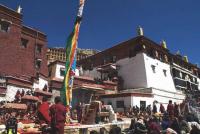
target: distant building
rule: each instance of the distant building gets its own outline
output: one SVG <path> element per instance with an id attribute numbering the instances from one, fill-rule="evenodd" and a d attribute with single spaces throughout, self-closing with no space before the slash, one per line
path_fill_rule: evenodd
<path id="1" fill-rule="evenodd" d="M 62 62 L 66 61 L 66 53 L 65 48 L 58 48 L 54 47 L 56 48 L 48 48 L 47 52 L 46 56 L 47 54 L 47 58 L 48 64 L 57 60 L 60 61 L 64 61 Z"/>
<path id="2" fill-rule="evenodd" d="M 11 9 L 2 5 L 0 5 L 0 51 L 0 95 L 1 93 L 0 101 L 5 100 L 12 101 L 17 90 L 26 90 L 24 91 L 35 89 L 33 88 L 38 88 L 42 89 L 46 85 L 48 84 L 47 78 L 48 76 L 48 72 L 46 56 L 47 46 L 47 38 L 45 34 L 35 29 L 29 27 L 22 24 L 22 19 L 21 8 L 18 12 Z"/>
<path id="3" fill-rule="evenodd" d="M 88 102 L 96 96 L 98 96 L 104 94 L 108 94 L 115 93 L 117 90 L 117 84 L 116 82 L 108 81 L 104 80 L 104 81 L 97 80 L 92 77 L 90 77 L 85 74 L 83 74 L 82 69 L 79 67 L 77 67 L 75 74 L 73 89 L 72 94 L 73 92 L 73 95 L 72 106 L 76 106 L 78 103 L 79 102 L 90 103 Z M 56 96 L 60 96 L 60 91 L 62 87 L 63 83 L 65 67 L 65 62 L 58 61 L 54 61 L 48 65 L 49 71 L 49 90 L 53 93 L 52 102 Z"/>
<path id="4" fill-rule="evenodd" d="M 84 59 L 78 61 L 78 65 L 83 68 L 83 72 L 94 79 L 115 80 L 117 79 L 118 83 L 118 93 L 112 94 L 106 94 L 101 96 L 103 101 L 108 104 L 112 104 L 115 110 L 122 111 L 124 107 L 135 106 L 143 106 L 152 105 L 155 101 L 162 104 L 166 105 L 170 99 L 174 102 L 181 103 L 185 99 L 186 95 L 200 91 L 200 69 L 196 65 L 189 63 L 187 57 L 183 57 L 178 54 L 172 54 L 167 48 L 166 42 L 163 41 L 161 44 L 158 44 L 144 36 L 143 35 L 143 30 L 138 36 L 129 40 L 123 42 L 117 45 Z M 116 68 L 116 71 L 111 68 Z M 140 31 L 142 30 L 140 27 Z"/>
<path id="5" fill-rule="evenodd" d="M 54 48 L 48 48 L 47 52 L 47 56 L 48 64 L 52 62 L 56 61 L 56 60 L 65 62 L 66 60 L 66 53 L 65 48 L 62 48 L 56 47 Z M 89 56 L 96 54 L 98 52 L 97 50 L 87 49 L 82 49 L 78 48 L 77 51 L 77 60 L 83 59 Z"/>

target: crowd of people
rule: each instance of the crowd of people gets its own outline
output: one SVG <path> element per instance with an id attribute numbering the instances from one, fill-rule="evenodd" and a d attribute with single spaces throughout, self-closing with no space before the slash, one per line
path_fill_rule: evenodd
<path id="1" fill-rule="evenodd" d="M 41 126 L 41 130 L 45 133 L 58 134 L 64 134 L 64 129 L 66 118 L 66 107 L 62 104 L 61 99 L 60 97 L 56 97 L 55 100 L 55 104 L 51 104 L 49 103 L 47 98 L 45 97 L 44 96 L 42 102 L 35 105 L 35 103 L 28 103 L 27 110 L 19 110 L 10 108 L 8 109 L 1 109 L 0 112 L 0 124 L 5 124 L 7 133 L 15 134 L 17 129 L 17 123 L 21 122 L 22 123 L 28 124 L 29 123 L 35 123 Z M 4 105 L 5 102 L 2 102 L 1 105 Z"/>
<path id="2" fill-rule="evenodd" d="M 140 108 L 140 110 L 137 106 L 132 108 L 129 108 L 128 116 L 133 115 L 130 127 L 127 133 L 130 134 L 160 134 L 164 133 L 169 134 L 200 134 L 200 127 L 198 118 L 187 110 L 187 102 L 179 105 L 175 103 L 173 105 L 171 100 L 170 100 L 166 110 L 162 104 L 160 104 L 159 112 L 157 109 L 157 106 L 155 102 L 153 105 L 152 111 L 149 105 L 147 108 Z"/>
<path id="3" fill-rule="evenodd" d="M 166 108 L 161 104 L 154 102 L 152 106 L 150 104 L 146 107 L 141 107 L 135 106 L 127 108 L 124 108 L 124 112 L 123 114 L 127 117 L 131 118 L 131 124 L 128 130 L 124 131 L 128 134 L 160 134 L 164 133 L 169 134 L 200 134 L 200 129 L 199 120 L 194 114 L 190 112 L 188 104 L 186 101 L 181 104 L 172 103 L 171 99 Z M 16 120 L 14 121 L 19 121 L 18 119 L 22 118 L 28 120 L 30 119 L 37 123 L 42 124 L 47 124 L 45 125 L 52 129 L 47 129 L 43 132 L 55 134 L 64 134 L 64 128 L 66 121 L 66 112 L 67 114 L 66 107 L 62 104 L 60 96 L 55 98 L 55 104 L 50 104 L 45 96 L 44 96 L 42 102 L 36 105 L 33 103 L 29 103 L 28 110 L 26 112 L 22 110 L 14 111 L 9 111 L 2 110 L 0 116 L 0 121 L 5 121 L 4 123 L 8 126 L 11 121 L 8 119 Z M 83 104 L 79 103 L 75 108 L 76 109 L 77 119 L 80 124 L 81 122 L 83 113 L 82 108 L 83 110 Z M 103 109 L 104 104 L 103 102 L 100 109 Z M 117 131 L 117 134 L 122 131 Z M 114 129 L 111 133 L 115 132 Z M 15 98 L 18 99 L 18 97 Z M 15 95 L 18 96 L 20 95 Z"/>

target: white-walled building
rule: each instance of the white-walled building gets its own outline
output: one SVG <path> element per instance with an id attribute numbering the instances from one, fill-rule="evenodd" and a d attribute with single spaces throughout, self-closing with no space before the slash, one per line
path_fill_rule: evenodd
<path id="1" fill-rule="evenodd" d="M 117 111 L 122 111 L 124 107 L 128 108 L 130 106 L 143 106 L 152 105 L 155 100 L 158 104 L 162 103 L 166 107 L 170 99 L 171 100 L 177 103 L 181 103 L 191 91 L 198 91 L 200 90 L 199 86 L 200 70 L 196 65 L 189 63 L 187 57 L 183 57 L 178 54 L 174 55 L 168 50 L 165 41 L 160 45 L 142 35 L 141 35 L 134 38 L 119 44 L 96 54 L 80 61 L 78 63 L 83 69 L 85 74 L 96 79 L 104 79 L 113 80 L 113 81 L 117 79 L 118 83 L 118 93 L 112 94 L 106 94 L 101 96 L 101 99 L 107 104 L 112 104 L 113 108 Z M 111 69 L 114 65 L 115 69 Z"/>
<path id="2" fill-rule="evenodd" d="M 35 92 L 35 89 L 38 89 L 42 91 L 45 86 L 49 87 L 48 86 L 48 82 L 47 78 L 45 78 L 41 76 L 40 75 L 38 79 L 31 80 L 25 79 L 23 79 L 11 76 L 6 76 L 4 77 L 0 76 L 0 101 L 7 101 L 11 102 L 15 100 L 15 96 L 17 92 L 18 91 L 22 92 L 23 90 L 26 94 L 26 92 L 31 91 Z"/>

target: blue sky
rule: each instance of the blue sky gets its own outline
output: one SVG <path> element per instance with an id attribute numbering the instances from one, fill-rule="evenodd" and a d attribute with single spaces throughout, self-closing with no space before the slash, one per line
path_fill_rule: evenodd
<path id="1" fill-rule="evenodd" d="M 126 0 L 87 0 L 84 11 L 84 16 L 80 30 L 79 45 L 80 48 L 91 48 L 101 50 L 103 50 L 123 41 L 127 40 L 136 36 L 136 29 L 139 25 L 143 27 L 145 36 L 159 43 L 162 39 L 166 40 L 169 50 L 174 53 L 178 50 L 180 50 L 181 54 L 188 56 L 190 62 L 200 64 L 200 7 L 199 9 L 200 1 L 198 0 Z M 47 34 L 48 38 L 48 46 L 52 46 L 65 47 L 65 43 L 68 36 L 72 30 L 74 21 L 77 11 L 78 0 L 6 0 L 0 0 L 0 3 L 14 9 L 20 4 L 23 9 L 23 24 L 36 28 Z"/>

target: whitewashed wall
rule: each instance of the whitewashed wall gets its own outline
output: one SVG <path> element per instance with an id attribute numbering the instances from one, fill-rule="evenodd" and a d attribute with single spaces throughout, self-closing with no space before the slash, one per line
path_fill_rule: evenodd
<path id="1" fill-rule="evenodd" d="M 64 79 L 64 76 L 61 76 L 60 71 L 61 68 L 65 68 L 65 66 L 63 65 L 57 64 L 56 67 L 55 73 L 55 77 L 60 79 Z"/>
<path id="2" fill-rule="evenodd" d="M 48 87 L 48 81 L 40 77 L 38 83 L 33 83 L 33 88 L 36 89 L 36 88 L 43 89 L 46 84 Z"/>
<path id="3" fill-rule="evenodd" d="M 156 59 L 154 59 L 150 57 L 145 54 L 144 53 L 145 66 L 147 81 L 147 87 L 151 87 L 164 90 L 167 91 L 176 92 L 176 90 L 173 79 L 171 72 L 170 65 L 162 62 Z M 155 67 L 155 74 L 152 69 L 152 65 L 156 66 Z M 164 74 L 163 70 L 166 70 L 166 77 Z"/>
<path id="4" fill-rule="evenodd" d="M 32 89 L 28 88 L 25 88 L 19 87 L 12 85 L 7 85 L 7 87 L 6 96 L 4 97 L 0 97 L 0 101 L 13 101 L 15 98 L 16 93 L 19 89 L 20 93 L 23 89 L 25 92 Z"/>
<path id="5" fill-rule="evenodd" d="M 63 69 L 65 69 L 65 65 L 56 64 L 55 72 L 54 76 L 56 76 L 54 77 L 60 79 L 64 79 L 64 76 L 61 76 L 60 71 L 61 67 Z M 80 72 L 77 68 L 75 71 L 75 75 L 78 76 L 79 76 Z M 53 72 L 54 72 L 54 71 L 53 70 Z"/>
<path id="6" fill-rule="evenodd" d="M 153 101 L 154 99 L 150 97 L 140 97 L 130 96 L 126 96 L 128 97 L 123 97 L 109 98 L 105 98 L 101 99 L 106 103 L 104 104 L 108 104 L 110 101 L 112 104 L 112 106 L 115 112 L 122 112 L 125 110 L 122 108 L 117 108 L 116 106 L 116 102 L 119 101 L 124 101 L 124 104 L 126 108 L 129 108 L 130 106 L 132 107 L 138 105 L 136 106 L 140 107 L 140 101 L 146 101 L 146 106 L 148 105 L 152 105 L 153 103 Z"/>
<path id="7" fill-rule="evenodd" d="M 116 64 L 120 66 L 118 71 L 118 75 L 122 77 L 124 81 L 124 88 L 127 89 L 140 88 L 147 87 L 147 81 L 145 71 L 144 58 L 144 54 L 140 53 L 134 57 L 130 58 L 126 58 L 118 61 L 117 62 Z"/>
<path id="8" fill-rule="evenodd" d="M 104 101 L 105 104 L 108 104 L 110 101 L 112 104 L 112 106 L 115 112 L 122 112 L 125 110 L 122 108 L 117 108 L 116 106 L 116 102 L 119 101 L 124 101 L 124 104 L 126 108 L 127 108 L 132 105 L 131 102 L 132 104 L 131 97 L 132 96 L 127 96 L 129 97 L 124 97 L 110 98 L 104 98 L 100 100 Z"/>
<path id="9" fill-rule="evenodd" d="M 185 95 L 181 92 L 171 92 L 158 89 L 153 89 L 152 91 L 154 95 L 154 100 L 158 101 L 160 103 L 166 104 L 170 101 L 168 100 L 172 100 L 174 102 L 180 103 L 185 99 Z"/>
<path id="10" fill-rule="evenodd" d="M 133 96 L 131 97 L 132 105 L 131 104 L 132 107 L 138 105 L 136 106 L 140 107 L 140 101 L 146 101 L 146 106 L 154 104 L 153 103 L 154 99 L 151 97 L 137 97 Z"/>
<path id="11" fill-rule="evenodd" d="M 197 79 L 198 84 L 198 88 L 200 91 L 200 78 Z"/>

